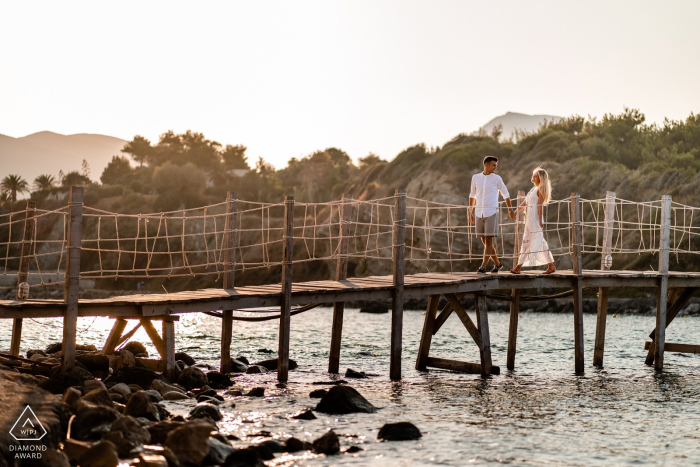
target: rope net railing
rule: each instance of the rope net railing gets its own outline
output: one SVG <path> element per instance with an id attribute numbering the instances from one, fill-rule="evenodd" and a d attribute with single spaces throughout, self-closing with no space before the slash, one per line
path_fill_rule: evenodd
<path id="1" fill-rule="evenodd" d="M 217 282 L 228 267 L 237 274 L 260 269 L 281 267 L 285 220 L 285 203 L 260 203 L 237 200 L 233 215 L 227 202 L 192 209 L 148 214 L 122 214 L 85 206 L 82 214 L 80 279 L 143 279 L 210 276 Z M 342 256 L 363 266 L 359 274 L 390 271 L 395 226 L 398 222 L 394 196 L 375 200 L 347 200 L 322 203 L 294 203 L 293 263 L 327 262 L 331 265 Z M 470 218 L 468 205 L 442 203 L 407 196 L 405 212 L 405 257 L 407 273 L 424 272 L 453 272 L 470 270 L 464 263 L 482 260 L 483 245 Z M 637 202 L 614 198 L 611 220 L 604 217 L 610 199 L 581 199 L 582 253 L 587 254 L 655 254 L 660 248 L 662 213 L 661 201 Z M 63 285 L 67 247 L 69 207 L 51 211 L 35 210 L 36 226 L 32 240 L 28 274 L 31 287 Z M 541 231 L 556 262 L 569 257 L 573 252 L 571 199 L 553 200 L 542 207 L 543 226 Z M 26 211 L 0 215 L 0 268 L 4 280 L 2 289 L 14 288 L 10 277 L 16 277 L 21 255 Z M 673 203 L 671 212 L 670 254 L 699 254 L 700 208 Z M 498 236 L 494 242 L 500 257 L 517 261 L 516 240 L 525 230 L 525 221 L 510 218 L 508 208 L 501 202 L 498 208 Z M 270 282 L 278 282 L 278 276 L 271 276 Z M 611 232 L 607 245 L 605 232 Z"/>

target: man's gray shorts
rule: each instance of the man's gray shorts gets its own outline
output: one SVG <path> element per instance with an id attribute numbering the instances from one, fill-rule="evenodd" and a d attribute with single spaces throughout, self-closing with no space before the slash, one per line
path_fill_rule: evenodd
<path id="1" fill-rule="evenodd" d="M 476 232 L 477 236 L 482 237 L 498 237 L 498 213 L 488 217 L 476 217 L 475 222 Z"/>

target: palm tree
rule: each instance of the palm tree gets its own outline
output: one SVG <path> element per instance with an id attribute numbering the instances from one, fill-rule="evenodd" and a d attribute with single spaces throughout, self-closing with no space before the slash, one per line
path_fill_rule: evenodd
<path id="1" fill-rule="evenodd" d="M 53 187 L 56 180 L 53 175 L 43 174 L 36 177 L 34 181 L 34 186 L 37 191 L 49 190 Z"/>
<path id="2" fill-rule="evenodd" d="M 0 184 L 0 188 L 6 191 L 9 191 L 11 196 L 10 195 L 13 207 L 16 202 L 18 192 L 21 193 L 30 191 L 28 189 L 29 186 L 27 181 L 17 174 L 10 174 L 3 178 L 2 182 Z"/>

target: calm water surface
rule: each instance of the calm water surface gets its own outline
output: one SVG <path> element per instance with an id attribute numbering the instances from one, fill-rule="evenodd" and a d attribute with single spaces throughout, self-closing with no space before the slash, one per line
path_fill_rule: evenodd
<path id="1" fill-rule="evenodd" d="M 238 387 L 266 386 L 266 399 L 238 397 L 223 406 L 222 430 L 242 437 L 241 445 L 264 439 L 256 435 L 263 430 L 281 438 L 291 435 L 311 441 L 331 427 L 341 436 L 341 449 L 355 443 L 365 450 L 357 454 L 327 457 L 310 455 L 278 457 L 273 465 L 574 465 L 700 465 L 700 356 L 666 353 L 666 369 L 661 375 L 644 365 L 643 341 L 655 324 L 653 316 L 627 316 L 608 317 L 605 370 L 595 370 L 591 365 L 595 316 L 585 315 L 586 375 L 573 375 L 573 315 L 522 313 L 515 372 L 505 371 L 508 313 L 489 313 L 494 363 L 502 367 L 502 375 L 485 378 L 441 371 L 417 372 L 414 367 L 424 316 L 421 311 L 407 311 L 404 318 L 403 382 L 394 384 L 388 380 L 390 316 L 361 314 L 356 310 L 346 310 L 340 371 L 350 368 L 378 375 L 365 380 L 350 380 L 350 384 L 380 409 L 377 413 L 328 416 L 318 413 L 315 421 L 289 420 L 286 416 L 318 402 L 308 397 L 313 381 L 328 381 L 327 366 L 332 310 L 322 307 L 292 318 L 291 356 L 299 362 L 299 369 L 291 372 L 287 389 L 276 388 L 275 373 L 236 377 Z M 217 318 L 196 314 L 182 316 L 176 328 L 178 349 L 188 352 L 203 363 L 218 367 L 220 324 Z M 258 349 L 277 349 L 277 322 L 251 323 L 235 322 L 232 353 L 254 360 L 266 358 Z M 454 314 L 434 339 L 430 355 L 479 362 L 477 349 Z M 23 350 L 39 347 L 58 340 L 61 331 L 56 320 L 24 321 Z M 378 430 L 385 422 L 412 421 L 425 435 L 418 441 L 381 443 L 376 440 Z M 668 342 L 698 343 L 700 339 L 700 317 L 678 318 L 667 331 Z M 102 345 L 112 324 L 108 319 L 80 318 L 78 343 Z M 0 322 L 0 347 L 9 348 L 11 321 Z M 186 414 L 193 404 L 170 403 L 170 411 Z M 147 337 L 141 329 L 134 338 L 146 343 Z M 157 353 L 149 343 L 150 354 Z"/>

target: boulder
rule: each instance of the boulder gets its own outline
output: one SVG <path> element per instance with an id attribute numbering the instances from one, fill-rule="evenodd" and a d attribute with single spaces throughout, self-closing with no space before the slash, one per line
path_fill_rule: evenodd
<path id="1" fill-rule="evenodd" d="M 239 358 L 231 360 L 231 373 L 245 373 L 247 370 L 249 364 L 247 360 L 243 361 L 239 359 L 242 357 L 239 357 Z"/>
<path id="2" fill-rule="evenodd" d="M 340 451 L 340 443 L 337 435 L 332 431 L 330 431 L 314 441 L 312 445 L 314 452 L 321 454 L 331 455 L 336 454 Z"/>
<path id="3" fill-rule="evenodd" d="M 151 440 L 151 433 L 139 423 L 136 419 L 131 416 L 124 416 L 112 422 L 111 432 L 121 432 L 124 436 L 124 438 L 134 442 L 138 445 L 148 444 Z"/>
<path id="4" fill-rule="evenodd" d="M 40 387 L 54 394 L 62 394 L 70 387 L 75 387 L 82 388 L 84 385 L 84 378 L 74 372 L 71 371 L 67 372 L 60 372 L 41 382 Z"/>
<path id="5" fill-rule="evenodd" d="M 217 371 L 211 371 L 206 374 L 209 386 L 214 389 L 224 389 L 232 386 L 234 383 L 228 376 Z"/>
<path id="6" fill-rule="evenodd" d="M 328 391 L 325 389 L 316 389 L 318 390 L 313 390 L 309 395 L 310 398 L 322 398 L 328 394 Z"/>
<path id="7" fill-rule="evenodd" d="M 123 396 L 132 392 L 128 385 L 124 383 L 118 383 L 109 388 L 109 392 L 117 393 Z"/>
<path id="8" fill-rule="evenodd" d="M 114 407 L 113 402 L 107 390 L 101 387 L 89 392 L 82 397 L 83 401 L 91 402 L 96 405 L 112 408 Z"/>
<path id="9" fill-rule="evenodd" d="M 276 358 L 274 359 L 269 359 L 261 361 L 254 363 L 254 365 L 261 366 L 265 368 L 269 371 L 276 371 L 278 367 L 278 359 Z M 293 370 L 298 368 L 298 364 L 295 360 L 289 359 L 289 370 Z"/>
<path id="10" fill-rule="evenodd" d="M 310 420 L 317 419 L 317 418 L 313 413 L 311 409 L 306 409 L 290 416 L 292 417 L 289 417 L 293 419 Z"/>
<path id="11" fill-rule="evenodd" d="M 189 464 L 200 465 L 207 455 L 210 449 L 208 441 L 210 432 L 214 429 L 210 421 L 204 420 L 193 420 L 169 432 L 164 445 L 172 450 L 177 457 L 181 464 Z"/>
<path id="12" fill-rule="evenodd" d="M 239 356 L 234 360 L 239 360 L 237 361 L 244 363 L 242 364 L 249 365 L 250 363 L 246 356 Z"/>
<path id="13" fill-rule="evenodd" d="M 142 388 L 150 388 L 154 380 L 159 379 L 157 380 L 165 381 L 165 377 L 150 369 L 137 367 L 121 367 L 110 376 L 106 382 L 123 383 L 128 384 L 135 384 Z"/>
<path id="14" fill-rule="evenodd" d="M 167 421 L 163 421 L 149 425 L 147 429 L 151 437 L 151 442 L 157 444 L 161 444 L 165 443 L 168 434 L 175 429 L 180 427 L 185 424 L 182 422 L 165 420 Z"/>
<path id="15" fill-rule="evenodd" d="M 196 365 L 195 364 L 196 362 L 194 358 L 184 352 L 176 352 L 175 355 L 175 359 L 183 362 L 188 366 Z"/>
<path id="16" fill-rule="evenodd" d="M 153 453 L 139 453 L 138 459 L 139 461 L 139 467 L 167 467 L 172 466 L 164 455 Z"/>
<path id="17" fill-rule="evenodd" d="M 158 391 L 150 389 L 145 391 L 150 396 L 152 401 L 155 402 L 159 402 L 164 400 L 163 396 L 158 392 Z"/>
<path id="18" fill-rule="evenodd" d="M 380 314 L 389 312 L 389 308 L 384 305 L 376 303 L 369 303 L 364 306 L 360 308 L 360 313 L 365 313 Z"/>
<path id="19" fill-rule="evenodd" d="M 102 436 L 102 441 L 107 441 L 113 444 L 117 451 L 118 456 L 122 458 L 127 457 L 131 451 L 138 447 L 138 445 L 132 441 L 125 438 L 123 433 L 119 431 L 111 431 Z"/>
<path id="20" fill-rule="evenodd" d="M 386 424 L 379 430 L 378 439 L 384 439 L 382 440 L 392 441 L 415 440 L 421 438 L 422 435 L 419 429 L 413 424 L 409 422 L 400 422 L 396 423 L 390 423 Z"/>
<path id="21" fill-rule="evenodd" d="M 160 415 L 158 410 L 153 403 L 149 394 L 144 391 L 138 391 L 132 395 L 128 402 L 124 411 L 124 415 L 129 415 L 133 417 L 143 417 L 152 421 L 160 421 Z"/>
<path id="22" fill-rule="evenodd" d="M 201 403 L 203 404 L 199 404 L 192 409 L 188 415 L 187 419 L 192 419 L 207 418 L 214 421 L 218 421 L 224 418 L 218 408 L 214 405 L 206 403 Z"/>
<path id="23" fill-rule="evenodd" d="M 196 367 L 186 367 L 180 374 L 178 378 L 178 384 L 188 389 L 200 388 L 208 384 L 208 380 L 206 374 L 200 369 Z"/>
<path id="24" fill-rule="evenodd" d="M 333 414 L 343 414 L 359 412 L 360 413 L 373 413 L 377 409 L 370 403 L 357 391 L 353 388 L 348 386 L 333 386 L 328 392 L 319 402 L 315 410 L 319 412 Z"/>
<path id="25" fill-rule="evenodd" d="M 242 449 L 236 450 L 227 457 L 223 465 L 225 467 L 265 467 L 265 465 L 258 450 L 254 448 L 246 448 Z"/>
<path id="26" fill-rule="evenodd" d="M 257 353 L 270 354 L 276 353 L 273 350 L 265 348 L 258 349 Z"/>
<path id="27" fill-rule="evenodd" d="M 204 466 L 218 466 L 224 463 L 226 459 L 235 449 L 227 442 L 225 443 L 217 439 L 211 437 L 206 441 L 209 446 L 209 451 L 202 464 Z"/>
<path id="28" fill-rule="evenodd" d="M 75 388 L 71 387 L 65 390 L 63 395 L 62 402 L 72 409 L 71 410 L 75 411 L 77 402 L 81 399 L 81 392 Z"/>
<path id="29" fill-rule="evenodd" d="M 362 379 L 363 379 L 368 377 L 366 373 L 353 370 L 349 368 L 346 370 L 345 377 L 349 378 Z"/>
<path id="30" fill-rule="evenodd" d="M 179 400 L 189 399 L 190 397 L 183 393 L 178 391 L 170 391 L 163 394 L 163 399 L 168 401 Z"/>
<path id="31" fill-rule="evenodd" d="M 37 463 L 32 465 L 39 467 L 70 467 L 70 462 L 67 456 L 64 452 L 54 449 L 48 449 L 42 453 L 41 458 Z"/>
<path id="32" fill-rule="evenodd" d="M 32 358 L 32 356 L 37 355 L 44 356 L 42 357 L 47 357 L 48 355 L 46 352 L 40 349 L 31 349 L 27 351 L 27 358 Z"/>
<path id="33" fill-rule="evenodd" d="M 148 352 L 145 346 L 141 343 L 137 341 L 130 341 L 122 348 L 130 352 L 134 355 L 141 354 L 145 354 L 146 357 L 148 357 Z"/>
<path id="34" fill-rule="evenodd" d="M 267 369 L 261 366 L 255 365 L 250 365 L 252 366 L 248 366 L 246 370 L 246 374 L 257 374 L 266 373 Z"/>
<path id="35" fill-rule="evenodd" d="M 263 446 L 269 449 L 273 453 L 282 453 L 287 452 L 285 447 L 283 443 L 277 440 L 271 439 L 273 440 L 267 440 L 262 442 L 257 445 L 259 446 Z"/>
<path id="36" fill-rule="evenodd" d="M 352 445 L 343 451 L 344 454 L 350 454 L 360 452 L 364 450 L 364 449 L 358 446 L 354 445 Z"/>
<path id="37" fill-rule="evenodd" d="M 135 367 L 137 362 L 133 353 L 126 349 L 121 349 L 119 352 L 120 361 L 122 366 L 127 367 Z M 140 367 L 145 367 L 142 365 L 137 365 Z"/>
<path id="38" fill-rule="evenodd" d="M 153 380 L 152 385 L 151 383 L 150 389 L 158 391 L 162 395 L 168 392 L 176 391 L 177 392 L 185 393 L 185 391 L 179 388 L 164 381 L 160 380 Z"/>
<path id="39" fill-rule="evenodd" d="M 114 444 L 108 441 L 101 441 L 89 448 L 78 460 L 79 467 L 116 467 L 119 463 L 119 459 L 116 447 Z"/>
<path id="40" fill-rule="evenodd" d="M 198 403 L 207 403 L 215 405 L 219 405 L 221 402 L 220 400 L 213 397 L 204 395 L 199 395 L 196 399 Z"/>
<path id="41" fill-rule="evenodd" d="M 285 451 L 291 453 L 301 451 L 310 450 L 313 448 L 312 444 L 298 439 L 293 437 L 290 438 L 285 441 Z"/>
<path id="42" fill-rule="evenodd" d="M 81 441 L 98 440 L 105 434 L 110 431 L 112 423 L 121 416 L 116 410 L 102 406 L 95 406 L 83 404 L 82 408 L 79 409 L 71 424 L 71 437 Z"/>
<path id="43" fill-rule="evenodd" d="M 58 353 L 62 351 L 62 342 L 58 342 L 56 343 L 52 343 L 47 345 L 45 349 L 45 353 L 47 354 L 51 354 Z"/>
<path id="44" fill-rule="evenodd" d="M 135 384 L 131 383 L 133 384 L 128 384 L 128 386 L 132 393 L 134 393 L 140 391 L 145 390 L 145 387 L 143 387 L 137 384 Z"/>
<path id="45" fill-rule="evenodd" d="M 109 374 L 109 359 L 106 355 L 96 354 L 83 354 L 81 355 L 76 355 L 76 360 L 86 367 L 90 372 L 96 372 L 98 371 L 104 374 Z"/>
<path id="46" fill-rule="evenodd" d="M 83 391 L 86 393 L 91 391 L 95 389 L 102 388 L 106 390 L 108 390 L 103 382 L 97 379 L 90 379 L 85 381 L 84 382 L 84 387 Z"/>
<path id="47" fill-rule="evenodd" d="M 263 387 L 257 387 L 252 389 L 247 393 L 244 395 L 251 397 L 264 397 L 265 393 L 265 388 Z"/>

